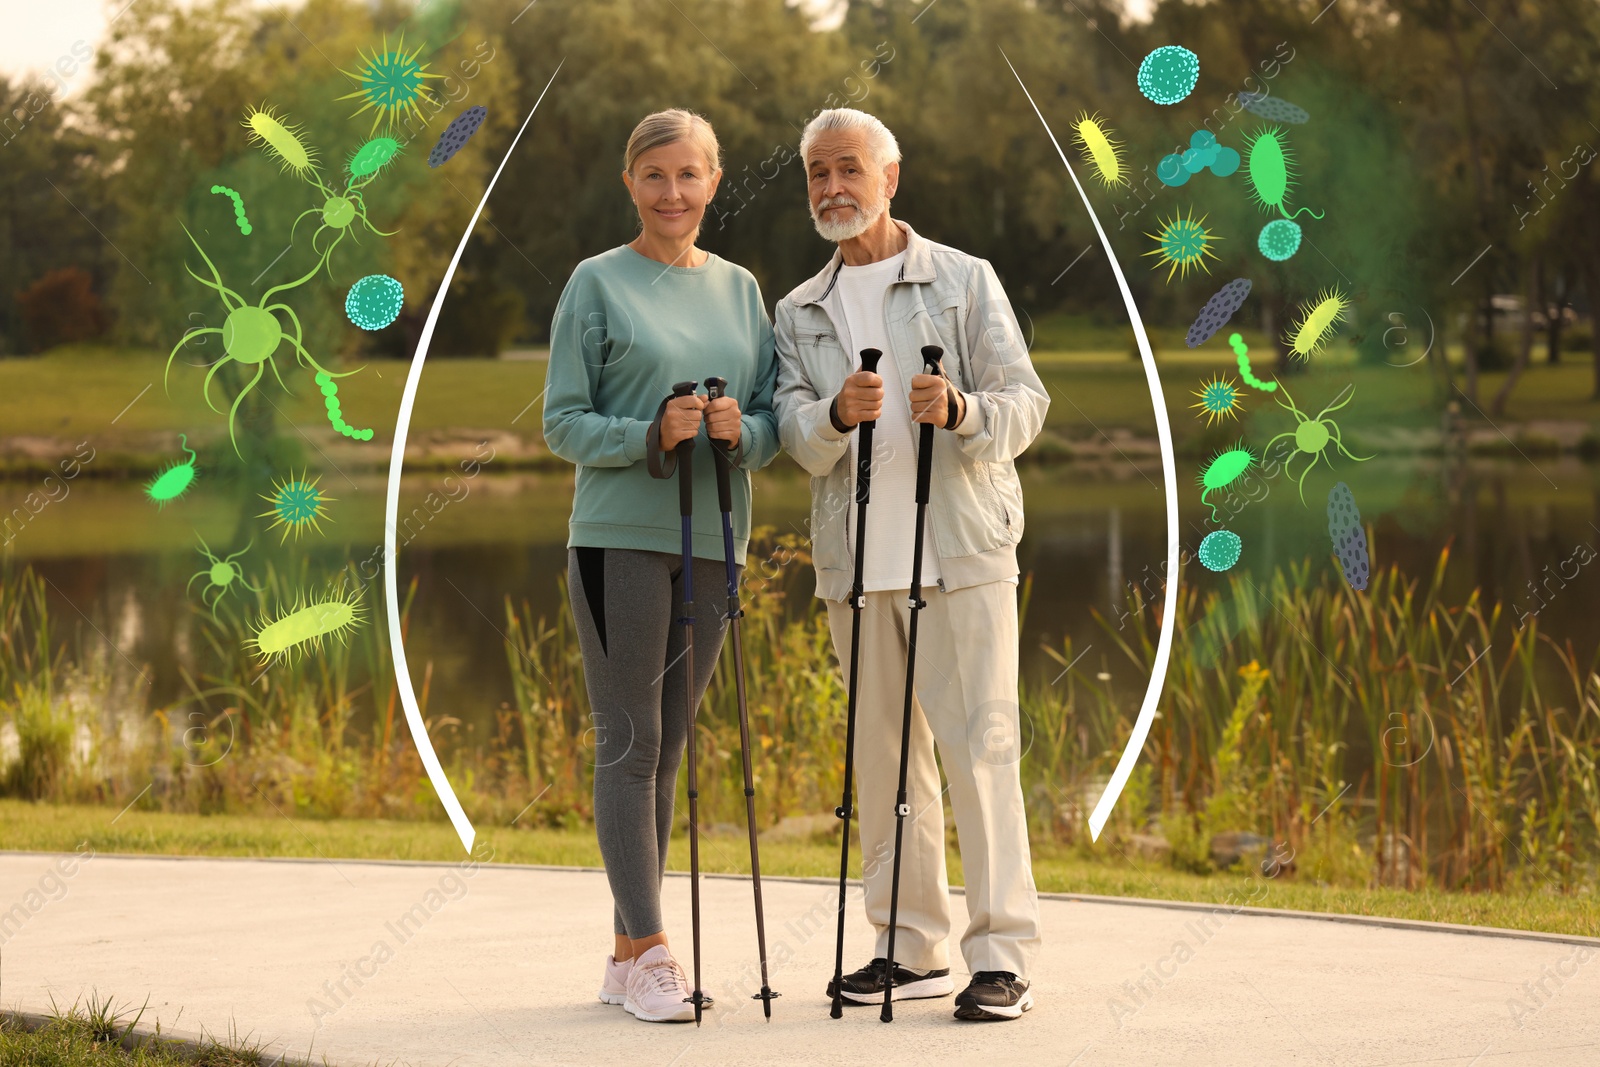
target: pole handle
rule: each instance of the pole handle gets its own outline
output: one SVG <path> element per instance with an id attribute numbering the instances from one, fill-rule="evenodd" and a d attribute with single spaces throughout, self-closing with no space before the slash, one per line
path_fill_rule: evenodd
<path id="1" fill-rule="evenodd" d="M 692 436 L 678 443 L 674 450 L 678 460 L 678 475 L 680 506 L 680 516 L 691 517 L 693 498 L 692 457 L 695 441 Z M 698 381 L 684 381 L 673 384 L 673 398 L 691 395 L 696 391 Z"/>
<path id="2" fill-rule="evenodd" d="M 730 468 L 732 464 L 731 445 L 728 441 L 719 439 L 710 439 L 713 447 L 720 510 L 724 513 L 732 513 Z M 705 379 L 708 400 L 714 400 L 726 395 L 727 380 L 719 376 L 712 376 Z"/>

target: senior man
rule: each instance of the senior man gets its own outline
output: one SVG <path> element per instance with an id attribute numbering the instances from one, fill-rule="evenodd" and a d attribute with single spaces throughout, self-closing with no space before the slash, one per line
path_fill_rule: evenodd
<path id="1" fill-rule="evenodd" d="M 1019 771 L 1017 544 L 1023 532 L 1022 494 L 1013 461 L 1038 435 L 1049 403 L 999 280 L 989 262 L 924 238 L 888 213 L 901 173 L 895 136 L 875 116 L 847 108 L 821 111 L 804 129 L 801 144 L 814 227 L 838 248 L 824 269 L 777 303 L 775 325 L 779 370 L 775 399 L 782 444 L 812 476 L 811 536 L 817 595 L 826 601 L 836 656 L 850 662 L 856 425 L 876 420 L 865 544 L 855 752 L 866 911 L 878 934 L 875 959 L 842 979 L 845 1002 L 879 1002 L 885 987 L 915 513 L 916 423 L 936 426 L 925 528 L 914 703 L 909 741 L 908 806 L 895 937 L 894 999 L 944 996 L 955 990 L 949 969 L 949 899 L 937 744 L 958 832 L 970 921 L 959 943 L 972 980 L 955 999 L 957 1020 L 1015 1019 L 1034 1005 L 1027 975 L 1042 940 Z M 942 375 L 922 373 L 924 345 L 943 348 Z M 877 374 L 859 369 L 858 353 L 871 347 L 884 353 Z"/>

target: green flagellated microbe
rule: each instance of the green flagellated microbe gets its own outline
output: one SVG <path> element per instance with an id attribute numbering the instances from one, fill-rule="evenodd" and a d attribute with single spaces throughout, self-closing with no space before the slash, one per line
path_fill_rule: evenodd
<path id="1" fill-rule="evenodd" d="M 162 509 L 169 502 L 182 496 L 192 484 L 197 476 L 195 464 L 198 455 L 186 444 L 186 434 L 180 433 L 181 446 L 190 458 L 183 461 L 174 461 L 146 486 L 146 495 Z"/>
<path id="2" fill-rule="evenodd" d="M 199 538 L 201 547 L 199 551 L 209 562 L 209 566 L 197 572 L 186 586 L 186 594 L 196 580 L 202 577 L 208 578 L 208 583 L 202 591 L 202 603 L 213 588 L 217 590 L 216 597 L 210 601 L 209 605 L 214 621 L 216 605 L 235 582 L 259 594 L 263 590 L 244 581 L 242 568 L 233 560 L 247 552 L 253 543 L 253 539 L 242 549 L 221 559 L 217 558 L 211 551 L 203 538 Z"/>
<path id="3" fill-rule="evenodd" d="M 1205 489 L 1200 500 L 1212 508 L 1212 519 L 1216 517 L 1215 505 L 1209 505 L 1207 498 L 1210 492 L 1227 487 L 1255 463 L 1255 456 L 1241 441 L 1232 448 L 1220 452 L 1211 459 L 1200 476 L 1199 484 Z"/>
<path id="4" fill-rule="evenodd" d="M 316 602 L 306 603 L 303 598 L 286 613 L 256 631 L 254 638 L 246 645 L 254 644 L 263 661 L 290 659 L 308 645 L 321 649 L 324 638 L 337 637 L 343 642 L 349 630 L 364 620 L 358 592 L 352 592 L 348 597 L 336 596 Z"/>
<path id="5" fill-rule="evenodd" d="M 373 138 L 362 145 L 353 156 L 348 166 L 349 171 L 353 178 L 371 177 L 398 156 L 401 146 L 396 139 L 387 136 Z"/>
<path id="6" fill-rule="evenodd" d="M 1294 161 L 1281 127 L 1269 127 L 1260 131 L 1248 143 L 1247 172 L 1253 195 L 1267 211 L 1276 208 L 1286 220 L 1305 212 L 1320 220 L 1324 215 L 1303 206 L 1291 215 L 1285 207 L 1286 197 L 1293 185 Z"/>
<path id="7" fill-rule="evenodd" d="M 275 521 L 269 525 L 269 529 L 282 525 L 284 530 L 280 543 L 292 532 L 298 538 L 307 527 L 322 533 L 317 520 L 329 518 L 322 505 L 336 499 L 326 495 L 316 485 L 321 477 L 307 481 L 303 471 L 301 476 L 275 483 L 272 495 L 262 495 L 272 506 L 268 512 L 260 513 L 257 517 L 273 517 Z"/>
<path id="8" fill-rule="evenodd" d="M 1255 376 L 1251 368 L 1247 346 L 1242 339 L 1242 335 L 1236 332 L 1230 335 L 1229 342 L 1236 356 L 1241 376 L 1245 383 L 1256 389 L 1267 392 L 1277 391 L 1278 385 L 1276 381 L 1262 381 Z"/>
<path id="9" fill-rule="evenodd" d="M 1236 534 L 1223 528 L 1211 532 L 1201 542 L 1197 554 L 1202 565 L 1213 572 L 1222 572 L 1229 569 L 1238 562 L 1242 552 L 1242 539 Z"/>
<path id="10" fill-rule="evenodd" d="M 1337 288 L 1330 288 L 1319 294 L 1317 298 L 1301 305 L 1299 325 L 1292 325 L 1283 338 L 1292 355 L 1307 361 L 1321 350 L 1331 338 L 1350 306 L 1349 298 Z"/>

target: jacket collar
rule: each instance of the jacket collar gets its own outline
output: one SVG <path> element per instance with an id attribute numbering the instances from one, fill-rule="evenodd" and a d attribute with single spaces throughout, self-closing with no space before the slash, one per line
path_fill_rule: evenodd
<path id="1" fill-rule="evenodd" d="M 930 245 L 906 222 L 891 218 L 892 222 L 904 232 L 908 239 L 904 263 L 896 281 L 927 283 L 934 281 L 936 277 Z M 833 255 L 826 266 L 817 274 L 793 290 L 788 299 L 796 306 L 819 302 L 828 296 L 833 288 L 839 271 L 843 264 L 842 253 L 836 245 Z"/>

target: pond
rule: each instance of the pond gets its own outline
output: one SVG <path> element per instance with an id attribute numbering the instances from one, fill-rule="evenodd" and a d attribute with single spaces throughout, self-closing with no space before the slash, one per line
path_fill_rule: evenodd
<path id="1" fill-rule="evenodd" d="M 1325 498 L 1336 478 L 1347 479 L 1372 533 L 1371 561 L 1427 582 L 1448 542 L 1447 602 L 1460 603 L 1475 586 L 1507 603 L 1508 618 L 1536 614 L 1543 632 L 1572 641 L 1585 661 L 1600 637 L 1599 568 L 1584 566 L 1600 545 L 1600 467 L 1573 459 L 1452 460 L 1424 455 L 1318 471 L 1306 480 L 1306 507 L 1288 481 L 1268 481 L 1258 503 L 1240 496 L 1218 516 L 1243 539 L 1243 556 L 1236 568 L 1261 586 L 1274 568 L 1306 560 L 1337 575 L 1329 539 Z M 256 581 L 269 560 L 280 569 L 308 556 L 315 574 L 347 567 L 370 576 L 381 539 L 382 476 L 325 472 L 320 484 L 333 498 L 322 532 L 284 543 L 256 517 L 266 506 L 253 492 L 215 482 L 158 512 L 132 481 L 80 479 L 16 533 L 7 551 L 8 567 L 31 564 L 49 580 L 52 618 L 69 647 L 112 646 L 118 670 L 144 672 L 150 708 L 170 703 L 186 692 L 178 668 L 193 665 L 200 580 L 186 596 L 184 584 L 207 564 L 195 540 L 202 537 L 218 558 L 255 541 L 240 561 L 247 580 Z M 431 661 L 429 711 L 484 725 L 512 694 L 503 639 L 506 596 L 552 618 L 558 608 L 572 477 L 561 473 L 494 473 L 487 467 L 427 522 L 402 534 L 401 583 L 419 581 L 406 644 L 417 684 Z M 1117 626 L 1132 584 L 1159 597 L 1166 531 L 1159 465 L 1127 462 L 1109 468 L 1066 463 L 1022 467 L 1028 521 L 1018 557 L 1035 584 L 1021 639 L 1023 672 L 1036 676 L 1060 671 L 1041 649 L 1070 636 L 1085 665 L 1111 672 L 1123 687 L 1143 684 L 1093 616 L 1096 611 Z M 756 521 L 783 533 L 804 531 L 808 481 L 798 469 L 782 461 L 756 476 Z M 1209 511 L 1186 476 L 1180 483 L 1184 548 L 1191 553 L 1208 528 Z M 402 512 L 442 485 L 441 474 L 417 473 L 403 480 Z M 789 566 L 781 577 L 794 605 L 813 595 L 810 566 Z M 363 592 L 369 625 L 382 614 L 382 581 L 367 581 Z M 0 502 L 8 514 L 32 488 L 15 481 L 0 485 Z M 1194 565 L 1185 569 L 1186 581 L 1216 587 L 1223 579 Z"/>

